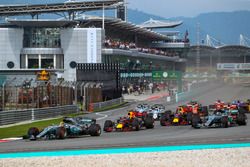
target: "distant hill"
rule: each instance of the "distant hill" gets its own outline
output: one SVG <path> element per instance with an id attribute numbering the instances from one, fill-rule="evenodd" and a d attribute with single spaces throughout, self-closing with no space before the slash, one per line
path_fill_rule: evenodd
<path id="1" fill-rule="evenodd" d="M 176 28 L 172 29 L 168 29 L 168 31 L 174 30 L 180 31 L 182 38 L 187 29 L 188 30 L 191 43 L 197 43 L 197 24 L 199 25 L 200 43 L 205 39 L 207 34 L 216 39 L 222 43 L 229 44 L 239 44 L 239 38 L 240 34 L 242 34 L 250 39 L 250 11 L 236 11 L 234 12 L 223 12 L 209 13 L 201 14 L 196 17 L 191 18 L 187 17 L 182 17 L 170 18 L 167 20 L 182 20 L 183 24 Z M 128 20 L 134 23 L 140 23 L 150 19 L 148 18 L 165 19 L 163 18 L 148 14 L 138 11 L 133 10 L 129 10 L 129 18 Z M 214 41 L 215 45 L 217 43 Z M 249 43 L 250 46 L 250 40 Z"/>
<path id="2" fill-rule="evenodd" d="M 191 18 L 187 17 L 183 17 L 169 18 L 169 20 L 182 20 L 184 23 L 180 26 L 176 28 L 167 30 L 169 31 L 173 30 L 182 32 L 181 33 L 182 38 L 187 29 L 188 30 L 191 43 L 196 43 L 197 33 L 197 23 L 199 23 L 200 31 L 200 42 L 205 39 L 206 33 L 213 37 L 225 44 L 239 44 L 239 35 L 242 34 L 250 39 L 250 11 L 236 11 L 234 12 L 221 12 L 209 13 L 201 14 L 196 17 Z M 165 18 L 150 14 L 138 10 L 134 10 L 128 9 L 128 21 L 133 22 L 131 23 L 139 24 L 148 20 L 151 18 L 160 20 L 164 20 Z M 62 0 L 11 0 L 13 1 L 7 0 L 0 0 L 0 4 L 33 4 L 52 3 L 65 2 Z M 101 12 L 88 12 L 87 14 L 101 15 Z M 114 16 L 114 11 L 109 11 L 105 14 Z M 54 19 L 55 15 L 51 16 L 46 15 L 46 18 L 50 17 Z M 249 43 L 250 45 L 250 40 Z"/>
<path id="3" fill-rule="evenodd" d="M 175 19 L 184 21 L 183 25 L 182 25 L 175 29 L 184 32 L 188 29 L 190 37 L 192 43 L 196 43 L 197 35 L 197 23 L 199 23 L 200 35 L 200 40 L 205 39 L 206 34 L 208 34 L 213 37 L 225 44 L 239 44 L 239 38 L 240 34 L 242 34 L 247 37 L 250 38 L 250 11 L 237 11 L 233 12 L 226 12 L 212 13 L 202 14 L 196 17 L 192 18 L 180 17 Z M 249 40 L 249 44 L 250 46 L 250 42 Z"/>

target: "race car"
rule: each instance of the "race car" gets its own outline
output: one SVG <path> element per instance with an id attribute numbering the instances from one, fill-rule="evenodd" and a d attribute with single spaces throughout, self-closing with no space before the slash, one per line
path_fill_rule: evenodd
<path id="1" fill-rule="evenodd" d="M 63 139 L 69 137 L 80 136 L 82 135 L 99 136 L 101 135 L 101 126 L 98 124 L 96 124 L 96 120 L 94 119 L 87 118 L 83 117 L 77 117 L 73 118 L 65 117 L 61 123 L 59 124 L 61 125 L 55 125 L 49 126 L 44 129 L 40 131 L 39 130 L 38 128 L 34 127 L 29 128 L 28 132 L 27 133 L 27 138 L 31 140 L 44 139 Z"/>
<path id="2" fill-rule="evenodd" d="M 215 110 L 212 115 L 207 116 L 203 119 L 197 114 L 193 115 L 192 120 L 192 127 L 195 128 L 200 128 L 204 127 L 208 128 L 213 127 L 219 127 L 226 128 L 230 126 L 241 125 L 246 125 L 247 123 L 247 119 L 246 114 L 238 110 Z"/>
<path id="3" fill-rule="evenodd" d="M 184 107 L 180 107 L 180 106 L 176 109 L 178 110 L 174 113 L 173 114 L 170 110 L 165 112 L 162 116 L 160 120 L 160 125 L 162 126 L 179 125 L 187 125 L 191 124 L 192 114 L 192 112 L 187 112 L 183 111 L 184 109 Z M 180 113 L 179 109 L 182 110 Z"/>
<path id="4" fill-rule="evenodd" d="M 106 120 L 104 124 L 104 129 L 102 129 L 106 132 L 119 131 L 123 132 L 128 131 L 138 131 L 143 128 L 149 129 L 154 128 L 154 120 L 153 118 L 148 116 L 146 117 L 142 117 L 140 118 L 136 117 L 135 113 L 131 111 L 132 112 L 129 112 L 127 117 L 121 117 L 115 122 L 114 122 L 110 120 Z"/>
<path id="5" fill-rule="evenodd" d="M 161 104 L 154 104 L 148 112 L 148 114 L 149 116 L 154 118 L 154 120 L 160 120 L 161 117 L 165 112 L 166 111 L 165 106 L 164 106 Z"/>
<path id="6" fill-rule="evenodd" d="M 134 109 L 136 110 L 132 110 L 129 112 L 133 112 L 135 115 L 135 116 L 139 118 L 140 117 L 141 118 L 146 116 L 149 114 L 147 114 L 150 108 L 151 107 L 147 104 L 138 104 L 136 108 Z"/>
<path id="7" fill-rule="evenodd" d="M 147 104 L 138 104 L 135 109 L 136 112 L 141 112 L 139 113 L 147 112 L 148 112 L 148 111 L 150 108 L 151 107 Z"/>
<path id="8" fill-rule="evenodd" d="M 238 108 L 240 108 L 246 112 L 250 112 L 250 99 L 246 100 L 248 101 L 243 102 L 239 100 L 233 102 L 232 104 L 237 105 Z"/>
<path id="9" fill-rule="evenodd" d="M 191 125 L 192 121 L 192 116 L 193 114 L 197 114 L 202 118 L 208 115 L 208 107 L 206 106 L 204 106 L 196 101 L 190 101 L 190 102 L 184 105 L 178 106 L 174 114 L 170 111 L 166 111 L 162 116 L 160 120 L 160 122 L 161 126 L 178 125 Z"/>

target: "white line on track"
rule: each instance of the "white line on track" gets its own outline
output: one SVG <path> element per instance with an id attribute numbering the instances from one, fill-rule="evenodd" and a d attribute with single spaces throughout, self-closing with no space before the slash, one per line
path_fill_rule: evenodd
<path id="1" fill-rule="evenodd" d="M 104 119 L 108 117 L 108 114 L 106 113 L 110 113 L 117 110 L 116 108 L 115 110 L 113 110 L 102 112 L 94 113 L 97 115 L 102 117 L 96 119 L 96 120 L 100 120 Z"/>
<path id="2" fill-rule="evenodd" d="M 109 116 L 102 113 L 96 113 L 96 115 L 102 116 L 102 117 L 95 119 L 99 121 L 100 120 L 104 119 L 108 117 Z"/>

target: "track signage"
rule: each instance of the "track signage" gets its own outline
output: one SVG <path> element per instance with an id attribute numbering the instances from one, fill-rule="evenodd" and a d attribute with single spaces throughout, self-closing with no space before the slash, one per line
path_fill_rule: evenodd
<path id="1" fill-rule="evenodd" d="M 177 80 L 181 79 L 182 75 L 181 72 L 177 71 L 153 71 L 152 74 L 152 79 L 156 81 L 159 80 Z"/>

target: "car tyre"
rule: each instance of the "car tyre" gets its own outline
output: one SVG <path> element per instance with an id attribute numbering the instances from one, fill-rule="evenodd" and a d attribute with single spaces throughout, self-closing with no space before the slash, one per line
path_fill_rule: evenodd
<path id="1" fill-rule="evenodd" d="M 32 127 L 28 129 L 27 135 L 30 140 L 36 140 L 37 139 L 37 135 L 40 133 L 38 128 L 36 127 Z"/>

